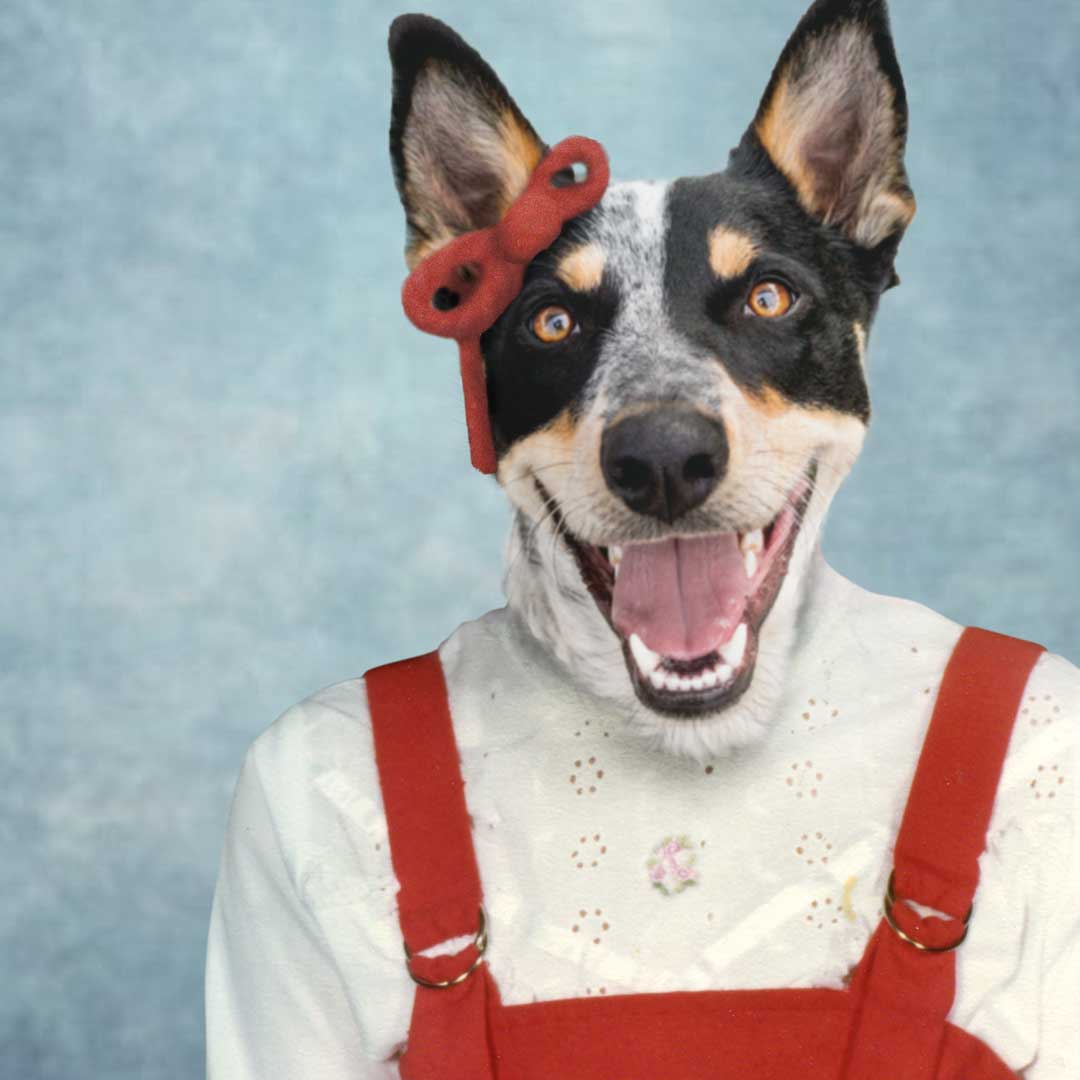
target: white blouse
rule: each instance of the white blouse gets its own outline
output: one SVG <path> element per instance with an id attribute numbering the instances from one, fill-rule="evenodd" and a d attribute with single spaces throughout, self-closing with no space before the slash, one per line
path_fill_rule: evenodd
<path id="1" fill-rule="evenodd" d="M 878 922 L 893 844 L 940 678 L 961 627 L 918 605 L 865 592 L 822 566 L 805 613 L 785 699 L 764 742 L 723 759 L 700 764 L 650 751 L 609 703 L 592 695 L 537 643 L 514 612 L 504 608 L 459 628 L 441 647 L 490 926 L 489 965 L 505 1003 L 653 991 L 842 986 Z M 354 678 L 322 690 L 289 710 L 250 746 L 235 791 L 212 913 L 206 973 L 208 1076 L 213 1080 L 360 1080 L 398 1076 L 392 1059 L 406 1039 L 414 987 L 404 968 L 393 875 L 362 679 Z M 969 937 L 957 954 L 957 994 L 950 1020 L 983 1040 L 1028 1080 L 1077 1080 L 1080 1061 L 1080 672 L 1058 656 L 1042 657 L 1025 692 L 995 807 Z"/>

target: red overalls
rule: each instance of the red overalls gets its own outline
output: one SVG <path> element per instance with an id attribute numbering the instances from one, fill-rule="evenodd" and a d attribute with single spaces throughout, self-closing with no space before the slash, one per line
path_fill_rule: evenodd
<path id="1" fill-rule="evenodd" d="M 920 919 L 905 902 L 884 903 L 884 915 L 846 989 L 725 990 L 593 997 L 504 1006 L 482 954 L 484 940 L 453 956 L 409 958 L 410 970 L 420 983 L 455 982 L 443 989 L 418 984 L 406 1051 L 399 1061 L 404 1080 L 714 1080 L 725 1077 L 764 1080 L 1000 1080 L 1015 1076 L 985 1044 L 946 1021 L 955 994 L 954 947 L 963 936 L 1000 773 L 1027 678 L 1042 647 L 978 629 L 963 632 L 945 671 L 895 846 L 893 895 L 919 901 L 953 917 Z M 405 942 L 414 953 L 456 936 L 477 934 L 482 895 L 444 679 L 436 653 L 369 671 L 366 682 L 395 873 L 400 885 L 399 916 Z M 673 1030 L 693 1037 L 671 1038 Z"/>

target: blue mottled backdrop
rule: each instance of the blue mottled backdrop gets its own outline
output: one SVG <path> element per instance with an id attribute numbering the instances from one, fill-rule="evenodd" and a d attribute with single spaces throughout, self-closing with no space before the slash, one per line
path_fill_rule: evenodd
<path id="1" fill-rule="evenodd" d="M 202 965 L 209 906 L 230 793 L 245 746 L 289 704 L 320 686 L 435 644 L 460 621 L 500 602 L 500 549 L 508 515 L 496 486 L 469 471 L 452 347 L 413 331 L 399 310 L 403 229 L 385 150 L 390 78 L 384 38 L 396 4 L 351 0 L 3 0 L 0 16 L 0 664 L 4 713 L 0 726 L 0 1076 L 22 1080 L 180 1080 L 203 1072 Z M 1080 603 L 1077 596 L 1080 370 L 1077 357 L 1080 16 L 1075 0 L 901 0 L 893 16 L 912 106 L 910 171 L 921 209 L 900 256 L 903 287 L 887 295 L 871 349 L 877 413 L 866 453 L 835 508 L 825 546 L 838 568 L 864 585 L 925 601 L 953 617 L 1036 638 L 1080 660 Z M 457 4 L 436 0 L 428 9 L 452 22 L 490 58 L 544 137 L 584 132 L 605 142 L 619 176 L 671 176 L 717 169 L 746 123 L 803 0 Z"/>

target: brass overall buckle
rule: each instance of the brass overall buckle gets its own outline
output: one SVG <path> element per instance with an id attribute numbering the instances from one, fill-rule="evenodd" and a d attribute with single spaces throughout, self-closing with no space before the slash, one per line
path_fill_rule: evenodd
<path id="1" fill-rule="evenodd" d="M 485 912 L 481 905 L 479 912 L 478 929 L 473 943 L 477 951 L 477 956 L 470 966 L 463 972 L 451 979 L 442 981 L 432 981 L 420 976 L 413 971 L 411 963 L 414 955 L 406 943 L 403 943 L 406 960 L 406 966 L 410 976 L 418 985 L 434 989 L 445 989 L 458 985 L 466 980 L 477 968 L 483 959 L 487 944 L 487 924 Z"/>
<path id="2" fill-rule="evenodd" d="M 919 950 L 930 953 L 942 953 L 952 951 L 959 947 L 964 941 L 968 933 L 970 920 L 973 912 L 973 904 L 969 909 L 962 921 L 963 931 L 959 937 L 954 943 L 944 946 L 932 946 L 917 940 L 906 933 L 896 922 L 893 915 L 893 909 L 896 903 L 894 888 L 895 868 L 890 874 L 884 898 L 883 909 L 883 915 L 888 925 L 900 939 Z"/>

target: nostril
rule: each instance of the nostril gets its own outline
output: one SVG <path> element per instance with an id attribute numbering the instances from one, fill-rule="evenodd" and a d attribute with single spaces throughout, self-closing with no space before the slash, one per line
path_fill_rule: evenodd
<path id="1" fill-rule="evenodd" d="M 653 482 L 653 470 L 646 462 L 638 458 L 630 456 L 623 456 L 616 459 L 611 465 L 611 477 L 618 486 L 627 491 L 642 491 L 650 487 Z"/>
<path id="2" fill-rule="evenodd" d="M 717 475 L 715 461 L 711 454 L 699 453 L 689 457 L 684 464 L 682 472 L 684 480 L 688 482 L 715 480 Z"/>

